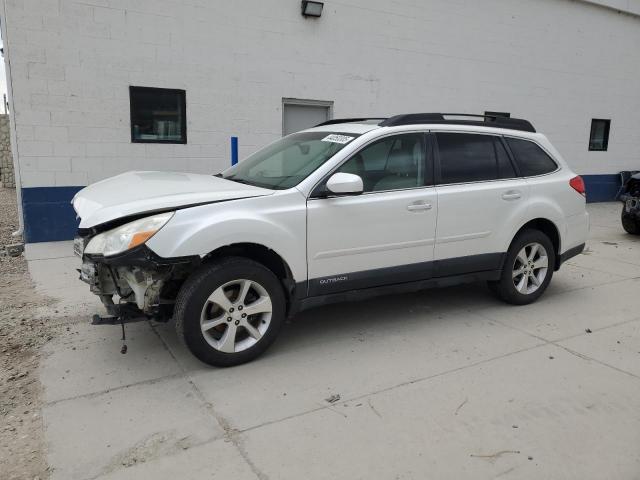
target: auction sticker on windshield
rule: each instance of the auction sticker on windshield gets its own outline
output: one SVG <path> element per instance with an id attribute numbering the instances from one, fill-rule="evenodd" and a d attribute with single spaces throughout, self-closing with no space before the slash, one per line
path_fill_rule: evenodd
<path id="1" fill-rule="evenodd" d="M 352 140 L 354 137 L 342 135 L 335 134 L 331 134 L 322 139 L 322 141 L 327 142 L 337 143 L 341 144 L 345 144 Z"/>

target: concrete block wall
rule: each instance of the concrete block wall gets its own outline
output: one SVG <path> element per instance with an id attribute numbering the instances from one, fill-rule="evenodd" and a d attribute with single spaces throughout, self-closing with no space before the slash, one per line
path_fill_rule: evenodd
<path id="1" fill-rule="evenodd" d="M 68 237 L 74 226 L 67 196 L 80 187 L 127 170 L 178 170 L 205 173 L 217 172 L 229 165 L 229 137 L 239 136 L 240 159 L 282 134 L 282 97 L 334 101 L 334 117 L 369 115 L 380 116 L 419 111 L 504 111 L 530 119 L 539 130 L 546 133 L 576 171 L 609 183 L 618 171 L 639 168 L 640 91 L 637 86 L 640 70 L 640 17 L 581 1 L 445 0 L 372 0 L 326 1 L 321 19 L 303 19 L 298 1 L 284 0 L 229 2 L 166 0 L 0 0 L 5 54 L 11 88 L 10 95 L 26 216 L 35 215 L 27 241 Z M 129 85 L 186 89 L 188 143 L 184 145 L 133 144 L 130 138 Z M 608 152 L 587 152 L 591 118 L 612 118 Z M 51 225 L 65 225 L 65 230 L 52 234 L 41 217 L 52 211 L 66 218 Z M 632 10 L 637 0 L 620 0 Z"/>
<path id="2" fill-rule="evenodd" d="M 10 133 L 10 122 L 9 115 L 5 114 L 0 115 L 0 186 L 7 188 L 15 188 L 15 180 L 13 158 L 11 150 Z"/>

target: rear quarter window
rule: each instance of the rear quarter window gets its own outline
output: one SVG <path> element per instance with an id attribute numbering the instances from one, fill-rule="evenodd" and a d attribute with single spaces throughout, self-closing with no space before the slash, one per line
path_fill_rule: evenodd
<path id="1" fill-rule="evenodd" d="M 555 161 L 543 150 L 536 143 L 526 140 L 511 138 L 505 138 L 514 156 L 515 161 L 519 168 L 521 176 L 534 176 L 541 175 L 555 171 L 558 167 Z"/>

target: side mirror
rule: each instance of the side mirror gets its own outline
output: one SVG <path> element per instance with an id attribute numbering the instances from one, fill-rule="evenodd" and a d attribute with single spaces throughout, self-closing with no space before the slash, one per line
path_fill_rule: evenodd
<path id="1" fill-rule="evenodd" d="M 363 192 L 363 182 L 361 177 L 354 174 L 338 172 L 332 175 L 328 180 L 326 184 L 327 190 L 333 194 L 342 195 L 356 195 Z"/>

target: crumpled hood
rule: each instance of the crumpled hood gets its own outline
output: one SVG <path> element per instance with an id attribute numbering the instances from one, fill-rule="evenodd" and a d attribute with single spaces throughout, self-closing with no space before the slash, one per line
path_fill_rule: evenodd
<path id="1" fill-rule="evenodd" d="M 90 228 L 120 218 L 155 211 L 207 203 L 273 194 L 272 190 L 243 184 L 208 175 L 172 172 L 142 171 L 124 173 L 92 184 L 79 191 L 71 201 L 80 220 L 80 228 Z"/>

